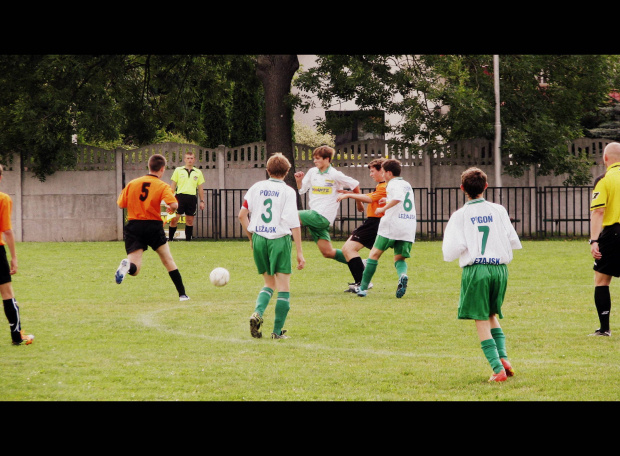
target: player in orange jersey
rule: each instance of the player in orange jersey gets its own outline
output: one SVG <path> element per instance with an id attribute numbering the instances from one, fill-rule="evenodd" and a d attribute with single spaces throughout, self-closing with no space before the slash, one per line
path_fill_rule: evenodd
<path id="1" fill-rule="evenodd" d="M 21 327 L 21 321 L 19 308 L 15 299 L 11 281 L 11 275 L 16 274 L 18 266 L 14 235 L 12 229 L 11 217 L 12 209 L 12 201 L 8 194 L 0 192 L 0 231 L 3 235 L 4 241 L 0 235 L 0 292 L 3 302 L 5 314 L 9 322 L 12 341 L 13 345 L 28 345 L 33 342 L 34 336 L 25 334 Z M 10 266 L 6 254 L 5 245 L 7 245 L 11 255 Z M 3 170 L 2 165 L 0 165 L 0 181 L 2 177 Z"/>
<path id="2" fill-rule="evenodd" d="M 167 270 L 178 292 L 180 301 L 188 300 L 180 273 L 171 254 L 161 219 L 161 204 L 162 200 L 169 208 L 169 212 L 173 213 L 177 208 L 178 204 L 170 186 L 161 180 L 166 168 L 166 158 L 159 154 L 155 154 L 149 158 L 149 174 L 130 181 L 120 194 L 117 203 L 120 208 L 127 208 L 127 215 L 128 221 L 123 231 L 125 247 L 128 257 L 122 260 L 114 278 L 119 285 L 127 274 L 134 276 L 138 275 L 141 265 L 143 252 L 150 246 L 159 256 L 164 266 Z"/>

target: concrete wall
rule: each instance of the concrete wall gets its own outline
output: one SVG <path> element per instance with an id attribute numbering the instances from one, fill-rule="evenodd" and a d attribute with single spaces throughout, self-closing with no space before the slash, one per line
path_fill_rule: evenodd
<path id="1" fill-rule="evenodd" d="M 75 170 L 56 172 L 42 183 L 20 163 L 20 156 L 14 156 L 11 166 L 6 166 L 0 184 L 0 191 L 7 193 L 13 200 L 13 227 L 17 241 L 99 241 L 122 240 L 123 212 L 116 205 L 117 198 L 126 182 L 147 173 L 148 157 L 157 152 L 167 157 L 168 165 L 163 180 L 169 182 L 175 167 L 183 165 L 184 151 L 193 150 L 197 157 L 196 166 L 201 169 L 205 177 L 204 189 L 247 189 L 254 183 L 266 177 L 264 165 L 266 158 L 265 143 L 254 143 L 234 148 L 208 149 L 186 144 L 165 143 L 128 151 L 120 149 L 112 151 L 93 148 L 81 148 Z M 491 142 L 482 140 L 465 141 L 447 145 L 444 149 L 428 154 L 420 150 L 391 150 L 382 140 L 368 140 L 339 147 L 333 165 L 360 182 L 362 187 L 374 188 L 374 184 L 365 165 L 374 158 L 386 156 L 399 159 L 403 164 L 403 177 L 415 187 L 427 190 L 458 187 L 461 173 L 470 166 L 478 166 L 488 174 L 490 187 L 495 186 Z M 583 139 L 572 142 L 566 153 L 584 152 L 598 164 L 591 169 L 593 178 L 605 171 L 602 161 L 602 152 L 608 140 Z M 530 187 L 561 186 L 565 176 L 535 176 L 533 169 L 520 179 L 503 176 L 503 187 Z M 296 144 L 294 149 L 296 170 L 306 171 L 313 166 L 310 147 Z"/>

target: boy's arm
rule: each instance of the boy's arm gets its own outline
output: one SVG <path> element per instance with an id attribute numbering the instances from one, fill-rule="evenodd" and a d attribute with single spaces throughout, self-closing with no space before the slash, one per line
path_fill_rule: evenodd
<path id="1" fill-rule="evenodd" d="M 461 255 L 467 248 L 463 235 L 462 229 L 459 229 L 459 223 L 460 217 L 454 213 L 450 218 L 444 232 L 442 246 L 442 250 L 444 261 L 450 262 L 460 257 Z"/>
<path id="2" fill-rule="evenodd" d="M 400 201 L 401 200 L 392 199 L 391 201 L 384 206 L 380 207 L 378 207 L 375 211 L 376 214 L 380 214 L 385 212 L 386 210 L 391 208 L 397 205 Z"/>
<path id="3" fill-rule="evenodd" d="M 241 224 L 246 235 L 250 241 L 250 244 L 252 248 L 252 235 L 247 229 L 249 225 L 249 211 L 246 207 L 242 207 L 239 212 L 238 217 L 239 220 Z"/>
<path id="4" fill-rule="evenodd" d="M 10 268 L 10 274 L 12 275 L 17 273 L 18 266 L 14 235 L 12 229 L 3 232 L 4 238 L 8 247 L 9 251 L 11 255 Z"/>
<path id="5" fill-rule="evenodd" d="M 296 247 L 297 267 L 300 270 L 304 268 L 305 264 L 305 260 L 303 256 L 302 246 L 301 231 L 301 227 L 297 227 L 291 229 L 293 239 Z"/>

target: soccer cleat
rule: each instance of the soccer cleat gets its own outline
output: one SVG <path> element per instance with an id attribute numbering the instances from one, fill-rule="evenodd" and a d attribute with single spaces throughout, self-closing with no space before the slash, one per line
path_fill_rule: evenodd
<path id="1" fill-rule="evenodd" d="M 591 336 L 611 336 L 611 330 L 602 331 L 600 328 L 594 332 L 588 335 Z"/>
<path id="2" fill-rule="evenodd" d="M 284 334 L 288 331 L 286 330 L 282 330 L 279 335 L 275 333 L 271 333 L 271 338 L 274 339 L 287 339 L 290 337 Z"/>
<path id="3" fill-rule="evenodd" d="M 348 289 L 344 290 L 344 292 L 355 293 L 357 288 L 360 287 L 360 283 L 349 283 Z M 373 284 L 371 283 L 369 283 L 368 288 L 369 289 L 373 288 Z"/>
<path id="4" fill-rule="evenodd" d="M 405 293 L 407 288 L 408 276 L 405 274 L 401 274 L 400 278 L 399 276 L 398 284 L 396 292 L 396 296 L 397 298 L 401 298 Z"/>
<path id="5" fill-rule="evenodd" d="M 511 364 L 508 360 L 504 358 L 500 358 L 500 360 L 505 370 L 506 374 L 507 377 L 511 377 L 514 376 L 515 373 L 513 368 L 512 368 Z"/>
<path id="6" fill-rule="evenodd" d="M 254 312 L 250 318 L 250 330 L 252 337 L 257 338 L 262 338 L 262 333 L 261 329 L 260 329 L 263 322 L 263 318 L 256 312 Z"/>
<path id="7" fill-rule="evenodd" d="M 190 300 L 190 297 L 186 295 L 180 295 L 179 297 L 180 301 L 186 301 Z"/>
<path id="8" fill-rule="evenodd" d="M 359 287 L 356 287 L 355 291 L 358 297 L 366 297 L 367 295 L 367 290 L 363 290 Z"/>
<path id="9" fill-rule="evenodd" d="M 506 371 L 503 370 L 498 373 L 491 376 L 488 381 L 489 383 L 498 382 L 502 382 L 507 380 L 507 376 Z"/>
<path id="10" fill-rule="evenodd" d="M 22 329 L 20 332 L 21 337 L 21 341 L 12 341 L 13 345 L 20 345 L 23 343 L 22 342 L 26 345 L 32 344 L 34 339 L 34 335 L 26 335 Z"/>
<path id="11" fill-rule="evenodd" d="M 128 272 L 130 267 L 130 263 L 128 259 L 123 259 L 120 263 L 120 264 L 115 274 L 115 279 L 117 284 L 121 284 L 124 278 Z"/>

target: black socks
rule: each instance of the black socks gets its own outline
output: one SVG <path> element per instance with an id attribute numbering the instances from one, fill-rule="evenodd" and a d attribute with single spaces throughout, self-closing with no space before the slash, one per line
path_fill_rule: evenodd
<path id="1" fill-rule="evenodd" d="M 611 305 L 609 286 L 596 286 L 595 288 L 594 299 L 600 323 L 600 331 L 607 331 L 610 329 L 609 324 L 609 317 Z"/>

